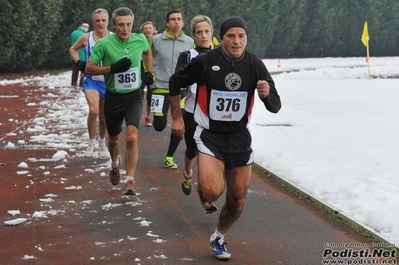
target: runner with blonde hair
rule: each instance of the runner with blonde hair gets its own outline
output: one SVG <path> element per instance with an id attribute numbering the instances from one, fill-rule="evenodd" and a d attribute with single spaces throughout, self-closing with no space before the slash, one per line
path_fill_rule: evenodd
<path id="1" fill-rule="evenodd" d="M 183 177 L 181 187 L 184 194 L 189 195 L 191 194 L 192 186 L 193 164 L 198 152 L 196 143 L 193 137 L 197 125 L 194 119 L 194 111 L 195 99 L 197 88 L 197 83 L 187 87 L 186 93 L 185 106 L 183 114 L 185 129 L 184 138 L 186 145 L 186 149 L 184 155 L 184 166 Z M 176 70 L 181 68 L 198 55 L 207 52 L 211 49 L 211 44 L 213 33 L 213 28 L 211 19 L 207 16 L 203 15 L 197 15 L 190 21 L 190 30 L 195 42 L 195 48 L 181 53 L 176 64 Z M 216 207 L 215 207 L 210 210 L 216 210 Z M 209 213 L 213 211 L 205 211 Z"/>

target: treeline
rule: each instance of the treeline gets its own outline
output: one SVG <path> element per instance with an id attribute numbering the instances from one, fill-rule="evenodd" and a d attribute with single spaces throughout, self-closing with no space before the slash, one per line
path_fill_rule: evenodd
<path id="1" fill-rule="evenodd" d="M 69 36 L 71 32 L 84 22 L 88 22 L 93 30 L 91 15 L 93 10 L 100 7 L 105 8 L 111 14 L 117 7 L 126 6 L 132 9 L 135 15 L 134 31 L 138 32 L 141 24 L 148 20 L 153 21 L 160 32 L 166 27 L 166 13 L 170 10 L 176 8 L 183 10 L 185 23 L 184 31 L 189 35 L 189 22 L 196 14 L 205 14 L 212 18 L 215 29 L 215 36 L 219 39 L 219 27 L 222 20 L 229 15 L 239 15 L 248 22 L 248 42 L 247 49 L 252 51 L 262 58 L 342 57 L 365 56 L 366 52 L 365 48 L 360 40 L 364 23 L 368 21 L 370 38 L 370 56 L 397 56 L 399 52 L 399 0 L 393 0 L 266 0 L 242 0 L 238 1 L 212 0 L 160 0 L 156 1 L 144 0 L 115 0 L 111 1 L 99 0 L 0 0 L 0 72 L 25 71 L 43 68 L 53 68 L 68 65 L 70 61 L 69 52 L 70 43 Z M 111 20 L 108 28 L 112 30 Z"/>

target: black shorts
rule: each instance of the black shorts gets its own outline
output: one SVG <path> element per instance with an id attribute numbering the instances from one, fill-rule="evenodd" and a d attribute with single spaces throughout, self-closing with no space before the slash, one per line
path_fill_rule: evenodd
<path id="1" fill-rule="evenodd" d="M 254 160 L 253 151 L 251 147 L 252 138 L 248 129 L 230 133 L 221 133 L 211 132 L 199 126 L 197 126 L 194 136 L 197 146 L 199 152 L 210 155 L 225 163 L 225 169 L 231 169 L 252 164 Z"/>
<path id="2" fill-rule="evenodd" d="M 106 122 L 108 133 L 111 136 L 115 136 L 119 134 L 122 130 L 123 119 L 125 121 L 127 126 L 132 125 L 138 128 L 141 120 L 143 103 L 143 98 L 142 91 L 139 89 L 132 92 L 126 93 L 115 93 L 107 91 L 105 95 L 104 108 L 104 114 Z"/>
<path id="3" fill-rule="evenodd" d="M 166 120 L 169 109 L 170 103 L 169 97 L 169 94 L 165 93 L 162 93 L 154 92 L 154 89 L 151 93 L 151 105 L 153 108 L 155 104 L 158 104 L 158 100 L 157 102 L 154 98 L 154 101 L 152 95 L 156 96 L 160 96 L 164 98 L 163 99 L 161 102 L 163 102 L 162 108 L 162 112 L 154 112 L 154 117 L 165 117 Z M 181 90 L 180 93 L 181 98 L 180 99 L 180 106 L 181 110 L 183 110 L 185 105 L 186 90 Z"/>
<path id="4" fill-rule="evenodd" d="M 158 93 L 159 89 L 153 89 L 152 94 L 151 103 L 151 107 L 155 107 L 158 111 L 156 111 L 152 110 L 153 116 L 153 128 L 157 131 L 162 131 L 166 128 L 167 124 L 167 120 L 169 108 L 170 107 L 169 94 L 165 93 Z M 180 107 L 182 111 L 184 110 L 184 106 L 186 90 L 181 90 L 181 94 Z M 160 112 L 161 108 L 163 110 Z M 161 99 L 158 98 L 161 97 Z M 156 91 L 158 92 L 153 92 Z"/>

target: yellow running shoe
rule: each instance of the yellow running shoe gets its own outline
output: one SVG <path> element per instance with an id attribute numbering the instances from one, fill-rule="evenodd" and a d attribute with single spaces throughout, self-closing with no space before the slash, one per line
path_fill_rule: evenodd
<path id="1" fill-rule="evenodd" d="M 176 169 L 178 167 L 176 163 L 174 162 L 173 157 L 167 156 L 166 158 L 165 156 L 164 165 L 165 167 L 171 169 Z"/>
<path id="2" fill-rule="evenodd" d="M 182 190 L 185 195 L 190 195 L 191 193 L 192 188 L 191 183 L 191 177 L 189 178 L 186 177 L 184 173 L 183 176 L 181 187 Z"/>

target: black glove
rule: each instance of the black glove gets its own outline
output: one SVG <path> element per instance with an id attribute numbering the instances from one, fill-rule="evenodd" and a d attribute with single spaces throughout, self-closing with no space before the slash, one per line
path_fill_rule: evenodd
<path id="1" fill-rule="evenodd" d="M 114 73 L 119 73 L 127 71 L 130 67 L 132 62 L 131 61 L 129 58 L 123 57 L 125 58 L 120 59 L 120 60 L 113 64 L 111 64 L 111 73 L 116 74 Z"/>
<path id="2" fill-rule="evenodd" d="M 142 80 L 143 78 L 144 83 L 148 86 L 152 85 L 154 82 L 154 77 L 152 73 L 150 72 L 146 72 L 143 77 Z"/>
<path id="3" fill-rule="evenodd" d="M 76 62 L 80 71 L 84 73 L 85 71 L 86 66 L 86 62 L 81 62 L 83 61 L 79 60 Z"/>

